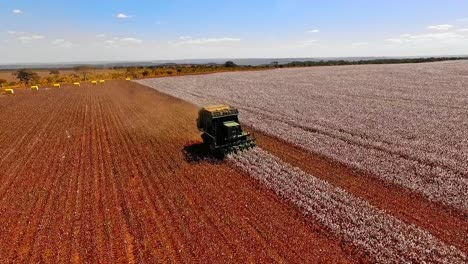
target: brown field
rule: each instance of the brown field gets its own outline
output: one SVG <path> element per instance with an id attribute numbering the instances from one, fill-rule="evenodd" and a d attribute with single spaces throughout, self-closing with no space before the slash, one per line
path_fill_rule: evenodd
<path id="1" fill-rule="evenodd" d="M 311 219 L 307 220 L 296 210 L 250 178 L 227 165 L 207 162 L 194 163 L 186 160 L 183 151 L 185 145 L 198 141 L 199 134 L 194 125 L 197 109 L 192 105 L 130 82 L 111 82 L 101 86 L 65 87 L 38 91 L 20 90 L 12 96 L 1 95 L 0 100 L 0 136 L 0 259 L 4 262 L 74 262 L 107 263 L 112 261 L 136 263 L 161 261 L 184 262 L 308 262 L 356 262 L 366 260 L 352 245 L 343 244 L 333 235 Z"/>
<path id="2" fill-rule="evenodd" d="M 197 106 L 133 82 L 112 81 L 100 86 L 63 87 L 59 89 L 19 90 L 13 95 L 0 95 L 0 223 L 0 259 L 5 262 L 146 263 L 164 262 L 237 263 L 253 262 L 312 263 L 405 262 L 424 260 L 429 262 L 464 263 L 468 252 L 468 220 L 463 213 L 334 160 L 311 152 L 265 133 L 254 131 L 260 148 L 281 160 L 265 162 L 260 156 L 254 158 L 251 167 L 237 167 L 240 163 L 188 159 L 183 148 L 199 142 L 200 137 L 195 125 Z M 284 195 L 265 181 L 258 180 L 254 175 L 270 177 L 273 183 L 281 173 L 291 173 L 283 183 L 289 185 L 288 179 L 302 179 L 305 185 L 293 186 L 302 196 L 300 201 L 286 198 L 294 196 L 293 192 Z M 364 234 L 364 238 L 352 235 Z"/>

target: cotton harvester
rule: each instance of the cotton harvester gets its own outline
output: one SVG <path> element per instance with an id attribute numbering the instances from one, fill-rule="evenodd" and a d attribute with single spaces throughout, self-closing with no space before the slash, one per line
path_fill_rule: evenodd
<path id="1" fill-rule="evenodd" d="M 219 154 L 223 156 L 228 153 L 235 152 L 255 146 L 255 139 L 250 137 L 249 133 L 243 131 L 239 123 L 238 116 L 239 113 L 237 109 L 228 105 L 215 105 L 213 106 L 205 107 L 200 110 L 197 121 L 197 126 L 200 131 L 203 132 L 201 136 L 203 140 L 204 144 L 208 145 L 210 150 L 214 154 Z"/>

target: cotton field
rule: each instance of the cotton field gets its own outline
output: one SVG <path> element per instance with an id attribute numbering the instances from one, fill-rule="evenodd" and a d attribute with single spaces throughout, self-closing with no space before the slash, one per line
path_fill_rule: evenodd
<path id="1" fill-rule="evenodd" d="M 408 189 L 429 199 L 467 213 L 468 206 L 468 61 L 418 64 L 380 65 L 283 69 L 253 72 L 229 73 L 171 78 L 148 79 L 139 81 L 158 90 L 200 105 L 226 103 L 234 105 L 241 110 L 241 122 L 259 131 L 270 134 L 313 153 L 317 153 L 366 172 L 386 182 Z"/>

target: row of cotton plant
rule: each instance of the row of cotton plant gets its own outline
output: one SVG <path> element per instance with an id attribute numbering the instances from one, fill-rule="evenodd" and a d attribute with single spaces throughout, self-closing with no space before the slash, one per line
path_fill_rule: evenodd
<path id="1" fill-rule="evenodd" d="M 268 153 L 258 148 L 256 148 L 231 155 L 227 158 L 232 164 L 248 174 L 284 198 L 300 208 L 304 214 L 317 220 L 330 230 L 365 251 L 379 263 L 404 263 L 417 262 L 422 263 L 426 262 L 437 263 L 464 263 L 468 260 L 464 254 L 453 246 L 448 246 L 427 232 L 413 225 L 409 225 L 388 215 L 384 212 L 334 186 L 285 163 Z"/>

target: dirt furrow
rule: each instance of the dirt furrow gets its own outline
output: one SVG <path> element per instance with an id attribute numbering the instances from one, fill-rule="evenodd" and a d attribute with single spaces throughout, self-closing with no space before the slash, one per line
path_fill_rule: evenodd
<path id="1" fill-rule="evenodd" d="M 26 139 L 30 138 L 24 132 L 25 130 L 34 131 L 34 128 L 41 124 L 49 116 L 36 113 L 42 110 L 48 103 L 52 103 L 54 99 L 49 97 L 42 96 L 40 101 L 35 99 L 42 94 L 29 94 L 29 97 L 26 93 L 30 91 L 21 91 L 19 94 L 8 98 L 9 102 L 8 103 L 4 102 L 0 105 L 2 120 L 2 122 L 5 122 L 4 129 L 0 130 L 0 158 L 1 156 L 0 162 L 8 156 L 4 153 L 9 149 L 14 150 L 13 146 L 16 146 Z M 28 107 L 32 104 L 37 107 L 37 111 L 27 111 Z M 24 122 L 24 119 L 31 120 L 31 122 Z M 30 118 L 33 116 L 37 117 L 39 118 Z M 18 133 L 18 131 L 22 131 L 22 133 Z M 35 125 L 31 125 L 32 122 Z M 22 135 L 19 138 L 18 135 Z"/>
<path id="2" fill-rule="evenodd" d="M 49 262 L 63 262 L 63 255 L 66 255 L 69 245 L 66 241 L 71 239 L 65 227 L 68 219 L 67 213 L 66 215 L 70 189 L 74 180 L 70 176 L 74 166 L 73 165 L 76 160 L 76 151 L 74 147 L 77 140 L 75 136 L 77 135 L 76 131 L 77 123 L 81 114 L 80 109 L 80 98 L 75 98 L 70 108 L 61 109 L 61 111 L 67 119 L 65 125 L 68 128 L 57 136 L 64 139 L 66 148 L 60 155 L 60 166 L 56 174 L 60 177 L 60 183 L 55 188 L 55 197 L 53 198 L 54 204 L 52 208 L 49 212 L 50 221 L 46 227 L 42 228 L 40 233 L 42 240 L 35 245 L 35 249 L 33 256 L 45 255 L 44 261 Z M 62 239 L 55 239 L 59 237 Z"/>
<path id="3" fill-rule="evenodd" d="M 106 228 L 112 245 L 114 260 L 121 262 L 129 262 L 126 250 L 126 234 L 128 234 L 128 228 L 123 217 L 122 209 L 120 206 L 118 191 L 116 184 L 116 179 L 119 175 L 117 169 L 120 163 L 114 159 L 115 157 L 120 151 L 113 143 L 111 139 L 113 135 L 112 131 L 116 129 L 111 122 L 113 120 L 112 115 L 105 115 L 102 118 L 102 124 L 103 132 L 101 134 L 103 145 L 103 153 L 105 153 L 105 166 L 106 170 L 103 175 L 106 188 L 103 192 L 106 198 L 106 204 L 107 208 L 105 214 L 109 221 Z M 101 107 L 102 107 L 104 113 L 107 113 L 108 107 L 108 101 L 103 99 Z"/>
<path id="4" fill-rule="evenodd" d="M 56 139 L 60 143 L 56 148 L 57 150 L 53 158 L 54 163 L 57 164 L 50 175 L 55 175 L 55 180 L 49 191 L 50 195 L 45 203 L 41 219 L 36 233 L 32 236 L 36 238 L 31 243 L 33 249 L 31 249 L 29 262 L 52 262 L 56 256 L 55 250 L 57 242 L 58 241 L 50 239 L 50 232 L 54 230 L 56 220 L 54 219 L 61 216 L 55 212 L 61 211 L 61 204 L 65 195 L 66 190 L 65 186 L 67 179 L 63 173 L 63 171 L 67 169 L 68 161 L 65 156 L 70 150 L 70 144 L 63 144 L 62 138 L 68 138 L 67 134 L 61 131 L 57 130 L 58 134 L 48 137 Z M 65 127 L 69 127 L 74 124 L 74 119 L 66 115 L 61 115 L 54 120 L 58 125 Z M 63 105 L 66 107 L 60 108 L 59 112 L 64 113 L 71 113 L 78 112 L 75 104 L 70 100 Z"/>
<path id="5" fill-rule="evenodd" d="M 99 207 L 99 203 L 95 202 L 96 198 L 95 196 L 98 190 L 96 187 L 96 182 L 99 178 L 94 173 L 94 172 L 98 165 L 94 163 L 94 159 L 97 158 L 96 143 L 96 132 L 95 115 L 98 110 L 96 106 L 98 98 L 92 90 L 86 89 L 86 100 L 87 102 L 85 110 L 88 118 L 86 123 L 87 125 L 86 137 L 85 156 L 83 157 L 85 170 L 82 172 L 83 178 L 82 207 L 83 213 L 80 218 L 80 232 L 82 232 L 80 243 L 80 259 L 88 259 L 95 263 L 102 261 L 103 250 L 96 250 L 103 247 L 98 243 L 100 230 L 99 226 L 101 222 L 96 209 Z"/>
<path id="6" fill-rule="evenodd" d="M 160 166 L 158 166 L 157 170 L 163 170 L 167 174 L 171 174 L 174 172 L 173 169 L 178 167 L 178 165 L 171 165 L 170 159 L 165 158 L 173 156 L 167 154 L 169 153 L 165 153 L 170 150 L 166 148 L 167 149 L 161 149 L 159 157 L 155 157 L 155 159 L 160 160 Z M 163 196 L 163 201 L 167 201 L 165 203 L 172 212 L 170 215 L 184 215 L 181 210 L 175 211 L 179 208 L 183 208 L 183 206 L 181 205 L 174 206 L 174 202 L 180 202 L 179 197 L 175 197 L 174 200 Z M 180 222 L 179 227 L 184 229 L 190 225 L 190 224 L 185 217 L 182 220 L 178 219 L 171 219 L 172 222 Z M 136 117 L 132 120 L 132 124 L 138 121 L 143 121 L 140 119 L 141 115 L 139 115 L 137 111 L 132 111 L 132 109 L 125 109 L 124 112 L 129 113 L 133 113 Z M 148 165 L 148 161 L 147 163 L 146 160 L 142 160 L 144 170 L 152 170 L 151 165 Z M 132 145 L 136 145 L 132 137 L 128 138 L 131 142 L 128 144 Z M 160 180 L 155 185 L 157 189 L 163 184 Z M 170 136 L 170 131 L 166 131 L 169 138 Z M 180 232 L 186 234 L 192 234 L 189 232 Z M 165 191 L 159 191 L 162 195 Z M 190 252 L 190 250 L 184 250 L 184 252 Z M 164 185 L 162 190 L 167 189 Z M 187 245 L 191 245 L 191 243 L 184 243 Z M 144 157 L 149 154 L 143 154 Z M 152 174 L 153 176 L 155 172 L 153 170 Z M 218 250 L 223 251 L 223 248 Z M 172 185 L 170 188 L 174 188 Z M 172 193 L 178 193 L 177 191 Z M 200 243 L 203 241 L 197 241 Z M 189 237 L 185 239 L 190 239 Z M 152 183 L 154 184 L 154 180 Z"/>
<path id="7" fill-rule="evenodd" d="M 121 146 L 121 150 L 127 152 L 129 157 L 146 157 L 143 155 L 137 155 L 131 151 L 133 145 L 127 141 L 127 137 L 125 134 L 125 127 L 128 127 L 132 123 L 123 123 L 122 118 L 113 117 L 114 127 L 121 128 L 114 131 L 118 134 L 112 138 L 119 139 L 119 142 L 114 144 Z M 135 178 L 141 177 L 141 181 L 143 181 L 143 185 L 150 187 L 151 185 L 146 184 L 146 175 L 142 175 L 135 166 L 134 161 L 129 164 L 134 167 L 131 169 L 127 168 L 126 172 L 121 173 L 121 177 L 127 179 L 131 182 L 135 182 Z M 153 215 L 162 215 L 167 222 L 167 211 L 165 203 L 164 197 L 158 196 L 158 203 L 157 207 L 153 207 Z M 174 245 L 172 239 L 163 239 L 171 243 L 166 245 L 166 250 L 173 253 L 167 255 L 175 259 L 180 259 L 179 253 L 173 249 L 182 246 L 180 245 Z M 147 200 L 151 200 L 149 193 L 163 195 L 161 194 L 165 193 L 160 190 L 156 190 L 152 187 L 152 192 L 145 188 L 142 194 Z M 112 106 L 114 111 L 124 113 L 128 117 L 129 112 L 124 110 L 120 109 L 121 105 L 116 106 Z M 170 227 L 163 227 L 159 228 L 159 236 L 166 237 L 165 229 L 173 229 Z M 172 230 L 173 233 L 183 233 L 178 230 Z M 128 161 L 119 160 L 119 163 L 128 163 Z M 135 120 L 130 117 L 130 122 L 134 122 Z M 173 222 L 174 219 L 170 219 L 169 222 Z M 162 165 L 159 169 L 163 169 Z M 162 161 L 161 164 L 165 164 Z"/>
<path id="8" fill-rule="evenodd" d="M 171 193 L 179 194 L 169 199 L 169 201 L 174 201 L 169 205 L 174 212 L 173 215 L 185 215 L 183 209 L 189 205 L 183 202 L 187 201 L 181 196 L 185 193 L 181 190 L 176 190 Z M 175 173 L 174 169 L 180 168 L 180 162 L 174 164 L 173 159 L 167 158 L 174 155 L 167 155 L 163 150 L 159 156 L 154 158 L 163 161 L 160 163 L 165 165 L 164 168 L 159 167 L 158 169 L 163 169 L 168 174 Z M 195 225 L 199 225 L 195 218 L 191 218 L 183 217 L 180 226 L 182 228 L 189 228 Z M 213 233 L 212 235 L 207 235 L 210 230 L 206 230 L 203 237 L 196 240 L 192 237 L 188 238 L 188 241 L 196 241 L 199 243 L 204 243 L 204 241 L 199 239 L 209 239 L 210 236 L 217 236 L 220 240 L 220 232 Z M 197 215 L 201 222 L 207 222 L 211 225 L 216 226 L 208 216 L 201 209 Z M 229 246 L 229 241 L 226 241 L 219 246 L 227 245 L 227 248 L 219 248 L 216 250 L 226 255 L 231 255 L 233 252 L 232 247 Z M 183 186 L 182 182 L 174 183 L 169 186 L 165 186 L 163 181 L 156 183 L 158 185 L 162 185 L 163 189 L 171 188 Z M 151 166 L 146 159 L 141 162 L 145 171 L 152 170 Z M 142 123 L 141 114 L 136 111 L 132 111 L 136 118 L 132 121 L 134 122 L 138 120 Z M 133 138 L 129 138 L 131 146 L 137 143 Z M 186 234 L 190 234 L 194 233 L 192 229 L 192 232 L 188 231 L 182 233 Z M 144 131 L 151 131 L 151 127 L 147 127 Z M 140 152 L 140 155 L 148 156 L 151 153 L 144 154 Z M 169 135 L 171 132 L 164 129 L 165 133 Z M 125 113 L 129 113 L 132 109 L 126 109 Z M 211 256 L 217 253 L 215 252 L 210 252 Z M 143 122 L 141 126 L 145 127 Z M 140 134 L 144 137 L 144 133 Z M 185 243 L 190 245 L 191 243 Z"/>
<path id="9" fill-rule="evenodd" d="M 60 126 L 55 121 L 57 114 L 52 114 L 48 123 L 45 124 L 41 134 L 38 137 L 36 142 L 41 147 L 32 149 L 29 160 L 31 164 L 26 164 L 18 174 L 17 183 L 11 187 L 12 190 L 22 193 L 22 197 L 27 197 L 29 202 L 26 203 L 29 207 L 22 216 L 16 216 L 17 223 L 15 229 L 14 234 L 19 235 L 9 243 L 16 243 L 21 250 L 9 252 L 16 258 L 22 259 L 30 257 L 31 249 L 33 247 L 36 236 L 36 232 L 40 229 L 39 225 L 42 219 L 43 213 L 49 199 L 53 187 L 58 178 L 53 176 L 58 164 L 55 160 L 48 160 L 49 156 L 55 156 L 59 153 L 60 143 L 56 138 L 54 134 L 48 131 L 58 131 L 53 128 Z M 18 212 L 17 208 L 11 207 L 13 214 Z M 28 223 L 27 227 L 21 224 L 21 223 Z M 47 150 L 51 151 L 44 155 Z M 38 185 L 39 181 L 43 184 Z M 18 187 L 19 184 L 24 186 Z M 25 182 L 29 183 L 26 186 Z"/>
<path id="10" fill-rule="evenodd" d="M 44 152 L 34 152 L 39 148 L 35 145 L 45 139 L 43 137 L 49 133 L 50 128 L 53 124 L 54 119 L 58 113 L 41 114 L 37 113 L 38 114 L 29 116 L 29 119 L 36 119 L 40 120 L 24 132 L 20 130 L 12 134 L 14 135 L 18 133 L 23 133 L 25 134 L 16 136 L 13 138 L 19 138 L 16 142 L 8 146 L 10 150 L 8 153 L 1 155 L 2 161 L 0 161 L 0 166 L 4 163 L 8 161 L 8 166 L 2 173 L 3 177 L 2 182 L 0 185 L 0 204 L 5 193 L 10 189 L 12 189 L 12 185 L 17 179 L 14 178 L 15 175 L 23 172 L 29 170 L 28 164 L 14 162 L 20 159 L 24 160 L 25 162 L 34 161 L 36 154 Z M 52 104 L 52 101 L 48 102 Z M 21 118 L 20 116 L 15 118 Z"/>
<path id="11" fill-rule="evenodd" d="M 63 219 L 57 224 L 60 228 L 58 235 L 62 238 L 63 242 L 58 246 L 56 261 L 60 263 L 68 262 L 74 260 L 80 260 L 78 259 L 71 259 L 74 236 L 73 227 L 76 221 L 78 214 L 76 210 L 76 201 L 79 194 L 78 186 L 79 187 L 81 147 L 83 131 L 86 123 L 85 114 L 83 107 L 86 101 L 82 93 L 78 93 L 74 95 L 77 105 L 76 115 L 74 118 L 74 125 L 68 128 L 67 140 L 71 140 L 71 150 L 68 156 L 70 160 L 68 169 L 64 173 L 68 180 L 66 192 L 64 199 L 64 203 L 62 211 Z"/>
<path id="12" fill-rule="evenodd" d="M 98 204 L 95 207 L 95 218 L 99 219 L 97 228 L 99 228 L 100 233 L 98 239 L 98 248 L 102 248 L 105 250 L 99 258 L 102 263 L 111 262 L 113 253 L 115 246 L 107 229 L 110 221 L 109 217 L 102 212 L 111 212 L 108 208 L 108 199 L 106 194 L 108 185 L 107 185 L 105 180 L 106 176 L 106 170 L 105 166 L 108 162 L 107 161 L 109 152 L 104 145 L 105 136 L 107 132 L 103 124 L 103 118 L 104 114 L 101 100 L 97 103 L 96 116 L 95 139 L 96 145 L 95 154 L 95 168 L 92 176 L 95 178 L 96 188 L 95 194 L 96 196 L 94 204 Z"/>

